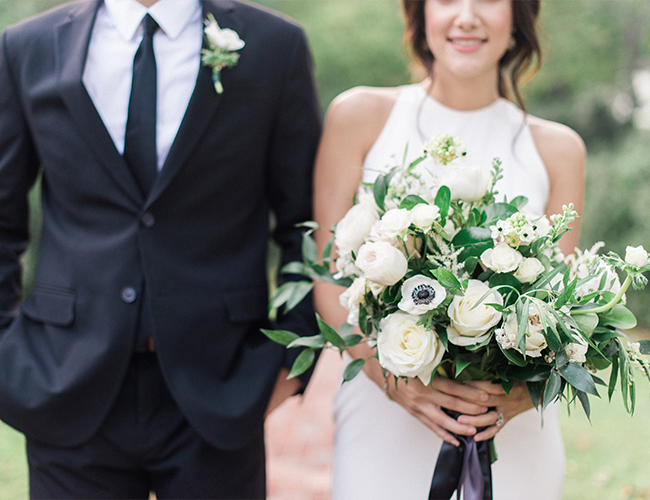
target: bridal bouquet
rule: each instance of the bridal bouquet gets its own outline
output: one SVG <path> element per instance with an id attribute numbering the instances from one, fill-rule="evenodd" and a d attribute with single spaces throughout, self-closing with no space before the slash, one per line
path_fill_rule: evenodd
<path id="1" fill-rule="evenodd" d="M 526 382 L 534 405 L 543 407 L 559 399 L 578 400 L 589 417 L 590 411 L 588 395 L 598 395 L 596 385 L 607 386 L 610 400 L 618 381 L 627 412 L 635 411 L 635 365 L 650 379 L 650 363 L 642 356 L 650 353 L 650 341 L 633 342 L 622 330 L 636 326 L 635 316 L 624 306 L 627 287 L 642 288 L 648 280 L 641 274 L 650 270 L 647 252 L 641 247 L 628 247 L 625 256 L 597 254 L 601 244 L 565 259 L 557 243 L 577 215 L 570 204 L 561 213 L 548 218 L 527 213 L 525 197 L 496 202 L 496 188 L 502 172 L 500 161 L 494 158 L 491 170 L 464 162 L 465 149 L 461 142 L 445 134 L 426 143 L 422 156 L 409 164 L 404 161 L 376 179 L 373 185 L 362 185 L 352 208 L 336 226 L 332 240 L 319 260 L 313 239 L 307 234 L 303 246 L 303 262 L 290 263 L 283 271 L 346 286 L 339 300 L 349 312 L 346 325 L 329 325 L 317 317 L 321 334 L 303 339 L 288 331 L 263 331 L 268 337 L 291 348 L 304 348 L 293 367 L 291 377 L 300 374 L 313 363 L 315 351 L 330 345 L 342 351 L 362 341 L 372 344 L 382 368 L 396 377 L 417 377 L 426 385 L 436 376 L 467 380 L 493 380 L 509 391 L 517 380 Z M 276 294 L 271 307 L 292 308 L 311 290 L 311 282 L 294 282 L 285 283 Z M 414 167 L 428 157 L 442 166 L 433 188 Z M 359 358 L 347 365 L 343 380 L 353 379 L 366 361 Z M 608 383 L 596 376 L 597 371 L 611 367 Z M 352 333 L 356 326 L 363 335 Z"/>

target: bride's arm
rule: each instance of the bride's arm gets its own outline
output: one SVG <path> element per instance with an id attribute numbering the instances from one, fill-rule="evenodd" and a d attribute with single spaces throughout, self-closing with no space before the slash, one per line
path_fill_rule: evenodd
<path id="1" fill-rule="evenodd" d="M 354 89 L 345 93 L 333 102 L 327 114 L 314 172 L 314 213 L 316 221 L 322 229 L 314 234 L 321 253 L 331 235 L 329 229 L 342 218 L 352 205 L 352 199 L 361 180 L 364 158 L 379 135 L 390 113 L 397 94 L 396 89 Z M 484 413 L 488 407 L 480 401 L 490 399 L 484 390 L 447 380 L 435 379 L 432 387 L 425 386 L 417 379 L 409 379 L 407 384 L 402 379 L 396 388 L 393 382 L 387 385 L 387 396 L 403 406 L 446 441 L 458 444 L 450 432 L 465 435 L 475 435 L 477 422 L 475 415 Z M 317 311 L 328 324 L 338 326 L 346 322 L 347 312 L 339 303 L 339 296 L 344 289 L 335 285 L 319 282 L 314 288 L 314 298 Z M 385 388 L 385 380 L 381 367 L 368 346 L 364 343 L 348 350 L 352 357 L 369 359 L 364 366 L 365 373 L 380 387 Z M 464 422 L 460 423 L 444 413 L 439 406 L 465 413 Z M 490 424 L 494 423 L 496 417 L 490 417 Z"/>

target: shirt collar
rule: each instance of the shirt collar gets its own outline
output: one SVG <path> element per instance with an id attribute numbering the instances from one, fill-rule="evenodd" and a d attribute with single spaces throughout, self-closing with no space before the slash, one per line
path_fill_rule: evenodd
<path id="1" fill-rule="evenodd" d="M 148 9 L 135 0 L 104 0 L 107 12 L 120 36 L 126 40 L 130 40 L 134 38 L 140 26 L 145 15 L 149 13 L 168 37 L 172 39 L 177 38 L 193 18 L 200 13 L 202 7 L 199 0 L 159 0 Z"/>

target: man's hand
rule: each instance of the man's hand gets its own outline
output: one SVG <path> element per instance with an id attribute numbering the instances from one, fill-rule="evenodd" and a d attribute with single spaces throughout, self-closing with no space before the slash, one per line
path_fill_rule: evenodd
<path id="1" fill-rule="evenodd" d="M 289 370 L 283 366 L 279 373 L 268 405 L 265 414 L 265 418 L 285 400 L 298 392 L 302 388 L 302 383 L 299 378 L 294 378 L 287 381 L 287 377 L 289 374 Z"/>

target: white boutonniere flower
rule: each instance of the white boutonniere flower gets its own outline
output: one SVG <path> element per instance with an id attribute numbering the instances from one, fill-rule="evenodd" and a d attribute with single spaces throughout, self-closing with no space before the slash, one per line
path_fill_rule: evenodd
<path id="1" fill-rule="evenodd" d="M 208 46 L 208 48 L 202 50 L 202 64 L 212 67 L 212 77 L 216 92 L 220 94 L 223 92 L 223 86 L 221 82 L 221 70 L 227 67 L 231 67 L 237 64 L 241 55 L 236 52 L 245 46 L 245 43 L 234 30 L 220 28 L 216 20 L 213 15 L 209 13 L 205 22 L 204 32 Z"/>

